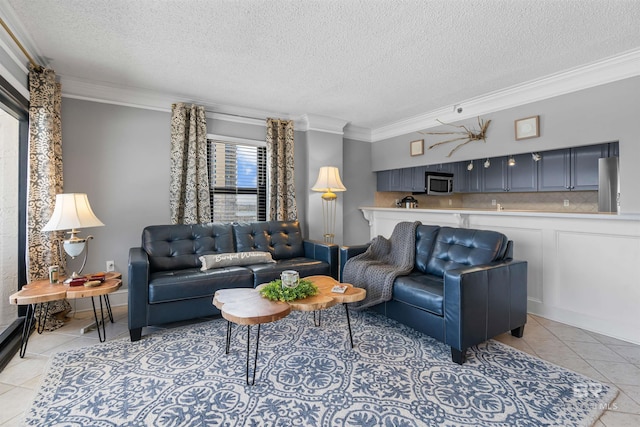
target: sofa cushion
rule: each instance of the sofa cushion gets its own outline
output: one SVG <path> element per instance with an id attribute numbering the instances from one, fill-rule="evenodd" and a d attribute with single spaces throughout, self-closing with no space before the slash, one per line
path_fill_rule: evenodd
<path id="1" fill-rule="evenodd" d="M 330 268 L 328 263 L 303 257 L 297 257 L 295 258 L 280 260 L 273 264 L 262 264 L 245 266 L 252 271 L 255 277 L 255 286 L 275 280 L 280 278 L 281 272 L 285 270 L 296 270 L 301 278 L 314 275 L 331 275 Z"/>
<path id="2" fill-rule="evenodd" d="M 233 230 L 238 252 L 255 251 L 266 251 L 270 252 L 274 260 L 278 260 L 304 256 L 304 248 L 302 235 L 298 221 L 268 221 L 264 222 L 242 223 L 233 224 Z"/>
<path id="3" fill-rule="evenodd" d="M 194 268 L 171 271 L 162 271 L 151 274 L 149 282 L 149 304 L 160 303 L 203 297 L 212 297 L 216 290 L 224 288 L 247 287 L 253 287 L 253 274 L 249 269 L 242 267 L 224 267 L 203 272 L 198 268 Z"/>
<path id="4" fill-rule="evenodd" d="M 503 258 L 507 247 L 508 241 L 507 237 L 501 233 L 495 231 L 442 227 L 438 232 L 432 254 L 425 272 L 442 278 L 445 271 L 454 268 L 462 268 L 466 266 L 471 266 L 486 264 Z"/>
<path id="5" fill-rule="evenodd" d="M 427 272 L 427 266 L 432 254 L 438 232 L 440 228 L 439 226 L 429 225 L 418 225 L 416 232 L 416 244 L 415 265 L 415 269 L 423 273 Z"/>
<path id="6" fill-rule="evenodd" d="M 253 251 L 249 252 L 239 252 L 220 254 L 210 254 L 199 257 L 202 264 L 201 270 L 204 271 L 215 268 L 219 268 L 229 266 L 239 266 L 263 263 L 273 263 L 275 262 L 269 252 Z"/>
<path id="7" fill-rule="evenodd" d="M 443 303 L 444 299 L 443 294 L 443 279 L 439 277 L 418 272 L 414 272 L 407 276 L 401 276 L 396 279 L 394 283 L 392 299 L 430 312 L 440 316 L 444 315 Z"/>
<path id="8" fill-rule="evenodd" d="M 161 225 L 145 227 L 142 234 L 142 246 L 149 256 L 150 268 L 152 272 L 159 271 L 178 270 L 188 268 L 201 267 L 199 257 L 206 254 L 214 254 L 236 252 L 231 224 L 208 223 L 210 224 L 176 225 Z"/>

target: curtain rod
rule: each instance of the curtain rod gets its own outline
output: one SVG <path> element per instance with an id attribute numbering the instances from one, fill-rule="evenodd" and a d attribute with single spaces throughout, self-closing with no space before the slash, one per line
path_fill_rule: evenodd
<path id="1" fill-rule="evenodd" d="M 34 68 L 38 69 L 38 70 L 42 68 L 39 64 L 36 63 L 23 46 L 14 34 L 1 17 L 0 18 L 0 23 L 5 30 L 13 40 L 15 43 L 26 57 Z"/>

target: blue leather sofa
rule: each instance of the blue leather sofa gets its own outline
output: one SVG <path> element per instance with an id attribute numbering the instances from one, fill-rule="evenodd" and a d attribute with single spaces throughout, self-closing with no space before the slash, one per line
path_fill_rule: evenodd
<path id="1" fill-rule="evenodd" d="M 518 337 L 522 337 L 527 317 L 527 261 L 513 260 L 513 243 L 503 234 L 493 231 L 423 225 L 419 225 L 416 232 L 416 252 L 414 269 L 410 274 L 398 277 L 394 282 L 391 300 L 372 307 L 372 309 L 435 338 L 451 347 L 452 360 L 459 364 L 465 363 L 466 349 L 507 331 Z M 348 259 L 365 251 L 369 244 L 341 248 L 341 272 Z"/>
<path id="2" fill-rule="evenodd" d="M 143 327 L 165 323 L 216 315 L 221 312 L 211 303 L 216 290 L 224 288 L 251 287 L 279 278 L 282 271 L 291 269 L 299 271 L 301 277 L 313 275 L 328 275 L 338 279 L 338 245 L 303 240 L 298 221 L 268 221 L 248 223 L 218 223 L 187 225 L 157 225 L 144 228 L 141 247 L 130 248 L 129 256 L 128 323 L 131 341 L 140 340 Z M 275 262 L 250 265 L 221 267 L 202 271 L 199 257 L 203 255 L 242 252 L 250 251 L 269 252 Z"/>

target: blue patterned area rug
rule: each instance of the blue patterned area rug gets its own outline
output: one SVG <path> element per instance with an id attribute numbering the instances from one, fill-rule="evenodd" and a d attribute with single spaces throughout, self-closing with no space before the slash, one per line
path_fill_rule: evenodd
<path id="1" fill-rule="evenodd" d="M 226 320 L 220 319 L 150 334 L 134 344 L 125 339 L 56 354 L 43 377 L 42 385 L 25 416 L 25 425 L 34 426 L 305 426 L 589 426 L 596 420 L 617 394 L 617 389 L 536 358 L 495 341 L 490 341 L 470 350 L 467 362 L 461 366 L 451 362 L 449 348 L 427 336 L 372 312 L 352 312 L 355 349 L 350 348 L 345 315 L 342 306 L 323 311 L 322 326 L 314 327 L 312 313 L 293 312 L 288 318 L 262 326 L 256 385 L 246 386 L 246 327 L 234 326 L 230 354 L 225 354 Z M 252 327 L 252 343 L 257 330 Z"/>

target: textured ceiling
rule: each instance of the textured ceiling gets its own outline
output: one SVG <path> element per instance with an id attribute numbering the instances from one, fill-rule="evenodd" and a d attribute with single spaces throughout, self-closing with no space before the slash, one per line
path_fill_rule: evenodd
<path id="1" fill-rule="evenodd" d="M 192 0 L 5 0 L 11 7 L 37 55 L 60 75 L 111 85 L 150 90 L 202 102 L 225 113 L 225 107 L 243 107 L 293 116 L 309 113 L 343 119 L 358 127 L 375 128 L 507 87 L 640 48 L 640 2 L 635 0 L 548 0 L 532 1 L 500 0 L 387 1 L 365 0 L 322 1 Z"/>

